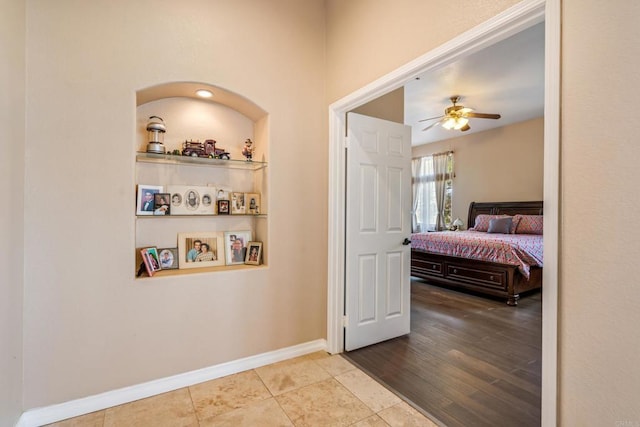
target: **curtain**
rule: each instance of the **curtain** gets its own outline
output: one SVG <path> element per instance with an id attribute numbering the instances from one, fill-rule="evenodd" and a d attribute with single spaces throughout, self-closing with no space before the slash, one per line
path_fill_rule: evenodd
<path id="1" fill-rule="evenodd" d="M 432 157 L 423 157 L 412 160 L 412 177 L 414 201 L 413 206 L 413 232 L 424 232 L 435 229 L 436 211 L 434 187 L 433 181 L 434 177 L 433 164 Z"/>
<path id="2" fill-rule="evenodd" d="M 413 197 L 412 228 L 413 232 L 437 231 L 446 228 L 446 220 L 447 211 L 450 207 L 451 187 L 446 185 L 452 179 L 453 161 L 453 156 L 451 152 L 442 154 L 412 159 L 412 183 Z"/>
<path id="3" fill-rule="evenodd" d="M 418 174 L 422 167 L 421 165 L 424 158 L 416 158 L 412 160 L 411 164 L 412 178 L 412 193 L 413 197 L 412 216 L 412 232 L 420 232 L 420 221 L 418 217 L 420 200 L 419 196 L 420 190 L 420 186 L 417 178 Z"/>
<path id="4" fill-rule="evenodd" d="M 435 193 L 436 213 L 435 229 L 438 231 L 446 229 L 445 218 L 445 196 L 446 184 L 450 177 L 447 169 L 449 157 L 449 153 L 441 153 L 432 156 L 433 162 L 433 169 L 435 177 L 435 184 L 434 189 Z"/>

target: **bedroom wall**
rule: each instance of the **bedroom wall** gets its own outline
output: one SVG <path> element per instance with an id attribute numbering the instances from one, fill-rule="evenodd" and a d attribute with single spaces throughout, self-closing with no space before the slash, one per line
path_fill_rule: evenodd
<path id="1" fill-rule="evenodd" d="M 272 0 L 190 0 L 182 2 L 141 0 L 132 2 L 56 0 L 29 0 L 27 10 L 27 125 L 25 203 L 27 269 L 25 275 L 24 401 L 26 409 L 54 404 L 226 362 L 326 337 L 327 212 L 322 201 L 327 199 L 327 117 L 324 88 L 325 64 L 324 1 Z M 137 281 L 133 279 L 135 211 L 136 90 L 173 81 L 206 82 L 247 97 L 269 113 L 269 174 L 270 178 L 268 267 L 241 274 L 229 272 Z"/>
<path id="2" fill-rule="evenodd" d="M 22 380 L 23 280 L 24 259 L 23 254 L 23 208 L 25 124 L 25 1 L 0 0 L 0 93 L 0 192 L 3 196 L 2 214 L 0 220 L 0 425 L 14 425 L 22 412 Z"/>
<path id="3" fill-rule="evenodd" d="M 616 1 L 615 7 L 597 0 L 562 0 L 562 94 L 561 151 L 559 321 L 559 424 L 565 426 L 590 425 L 640 425 L 638 394 L 640 387 L 640 365 L 637 360 L 640 337 L 636 329 L 640 318 L 640 288 L 635 267 L 640 256 L 639 232 L 628 220 L 640 207 L 638 194 L 640 146 L 637 142 L 640 126 L 638 120 L 621 120 L 618 105 L 631 105 L 640 98 L 639 61 L 640 3 Z M 328 0 L 328 95 L 331 102 L 345 96 L 510 6 L 517 1 L 488 1 L 457 3 L 441 1 L 381 1 L 377 2 Z"/>
<path id="4" fill-rule="evenodd" d="M 455 174 L 452 202 L 452 217 L 462 219 L 465 229 L 469 227 L 467 220 L 469 204 L 473 201 L 483 202 L 498 201 L 520 201 L 543 200 L 543 174 L 544 118 L 538 118 L 495 129 L 413 147 L 413 157 L 419 157 L 450 150 L 454 150 Z"/>
<path id="5" fill-rule="evenodd" d="M 404 88 L 399 88 L 353 110 L 354 114 L 355 113 L 399 123 L 404 123 Z"/>

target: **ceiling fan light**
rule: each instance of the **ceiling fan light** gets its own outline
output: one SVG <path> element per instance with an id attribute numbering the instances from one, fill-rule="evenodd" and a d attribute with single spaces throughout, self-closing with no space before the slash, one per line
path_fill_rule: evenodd
<path id="1" fill-rule="evenodd" d="M 442 127 L 448 130 L 450 130 L 454 128 L 456 122 L 454 118 L 448 118 L 442 125 Z"/>
<path id="2" fill-rule="evenodd" d="M 459 130 L 467 125 L 469 121 L 467 118 L 457 118 L 456 120 L 455 118 L 455 123 L 453 127 L 455 130 Z"/>

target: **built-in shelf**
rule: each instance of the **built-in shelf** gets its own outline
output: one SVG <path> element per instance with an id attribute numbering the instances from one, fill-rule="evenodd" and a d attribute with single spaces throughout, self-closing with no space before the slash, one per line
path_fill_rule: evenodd
<path id="1" fill-rule="evenodd" d="M 233 265 L 213 267 L 208 267 L 188 269 L 168 269 L 156 271 L 152 277 L 149 277 L 145 271 L 142 275 L 135 279 L 156 279 L 164 277 L 170 277 L 181 276 L 200 273 L 222 272 L 227 271 L 240 271 L 259 270 L 267 268 L 269 267 L 265 264 L 257 265 L 236 264 L 238 265 Z"/>
<path id="2" fill-rule="evenodd" d="M 136 219 L 151 219 L 184 218 L 202 218 L 219 217 L 223 218 L 232 217 L 242 217 L 263 218 L 267 218 L 267 214 L 231 214 L 227 215 L 225 214 L 221 215 L 217 214 L 201 214 L 197 215 L 136 215 Z"/>
<path id="3" fill-rule="evenodd" d="M 159 154 L 143 152 L 138 152 L 136 156 L 136 161 L 141 162 L 165 164 L 174 164 L 196 166 L 216 167 L 236 169 L 252 170 L 255 171 L 263 169 L 267 166 L 267 162 L 240 160 L 225 160 L 221 159 L 197 157 L 177 155 L 167 154 Z"/>

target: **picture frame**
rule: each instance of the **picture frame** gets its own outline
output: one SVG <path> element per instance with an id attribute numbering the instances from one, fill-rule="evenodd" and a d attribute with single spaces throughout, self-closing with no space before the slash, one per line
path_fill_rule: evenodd
<path id="1" fill-rule="evenodd" d="M 159 261 L 158 252 L 156 247 L 148 247 L 144 248 L 140 251 L 147 273 L 151 278 L 157 271 L 161 270 L 160 262 Z"/>
<path id="2" fill-rule="evenodd" d="M 218 183 L 216 194 L 216 200 L 230 200 L 230 196 L 232 192 L 231 188 L 227 187 L 228 186 L 220 185 Z"/>
<path id="3" fill-rule="evenodd" d="M 245 193 L 241 192 L 233 192 L 231 199 L 231 214 L 237 215 L 246 213 L 245 197 Z"/>
<path id="4" fill-rule="evenodd" d="M 232 189 L 226 185 L 216 184 L 215 188 L 216 190 L 215 194 L 216 196 L 215 200 L 216 202 L 215 206 L 216 206 L 215 212 L 216 214 L 220 214 L 217 208 L 218 204 L 217 205 L 217 201 L 224 200 L 230 201 L 231 199 Z M 231 208 L 231 201 L 229 205 L 230 206 L 229 211 Z"/>
<path id="5" fill-rule="evenodd" d="M 261 196 L 260 193 L 245 193 L 246 213 L 252 215 L 259 215 L 260 213 Z"/>
<path id="6" fill-rule="evenodd" d="M 158 253 L 160 264 L 161 269 L 164 270 L 174 269 L 178 269 L 178 263 L 179 259 L 178 248 L 176 247 L 174 248 L 159 248 Z"/>
<path id="7" fill-rule="evenodd" d="M 223 234 L 222 232 L 213 232 L 207 231 L 205 232 L 198 232 L 178 233 L 178 265 L 179 269 L 186 269 L 222 266 L 225 264 Z M 202 249 L 207 246 L 206 251 Z"/>
<path id="8" fill-rule="evenodd" d="M 136 215 L 154 215 L 154 195 L 163 192 L 163 186 L 151 185 L 143 184 L 139 184 L 137 188 L 137 200 L 136 207 L 137 205 Z"/>
<path id="9" fill-rule="evenodd" d="M 209 186 L 177 185 L 169 185 L 166 192 L 170 193 L 171 205 L 171 215 L 215 215 L 215 202 L 216 188 Z"/>
<path id="10" fill-rule="evenodd" d="M 160 192 L 162 193 L 154 193 L 154 208 L 153 215 L 170 215 L 171 206 L 170 199 L 171 196 L 170 193 L 166 193 Z"/>
<path id="11" fill-rule="evenodd" d="M 248 242 L 245 260 L 245 264 L 252 265 L 260 265 L 262 260 L 262 242 Z"/>
<path id="12" fill-rule="evenodd" d="M 230 231 L 224 232 L 225 258 L 225 265 L 231 265 L 244 264 L 247 250 L 247 245 L 252 239 L 252 232 L 248 230 L 246 231 Z"/>
<path id="13" fill-rule="evenodd" d="M 217 207 L 218 215 L 229 215 L 230 211 L 229 213 L 230 201 L 228 200 L 218 200 L 217 203 Z"/>

